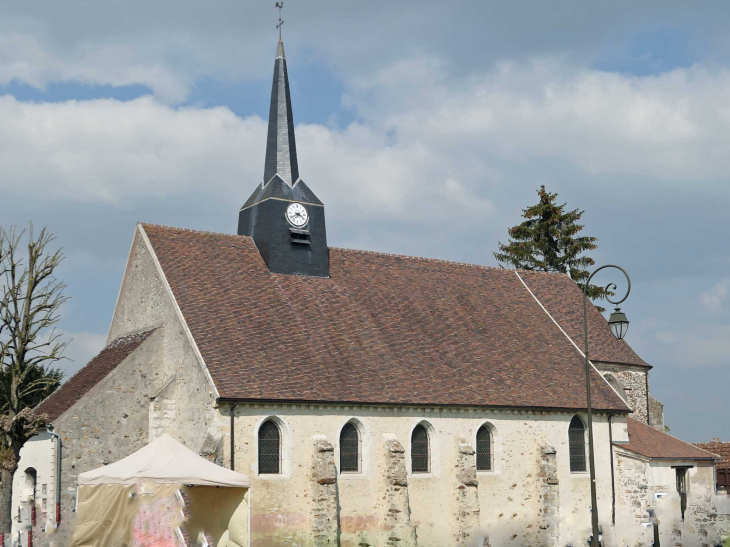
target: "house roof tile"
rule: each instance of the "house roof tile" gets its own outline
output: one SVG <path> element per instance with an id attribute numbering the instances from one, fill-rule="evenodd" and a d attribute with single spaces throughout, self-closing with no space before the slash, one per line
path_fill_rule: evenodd
<path id="1" fill-rule="evenodd" d="M 720 459 L 716 462 L 716 467 L 719 469 L 730 469 L 730 442 L 722 442 L 718 439 L 708 443 L 692 443 L 697 447 L 710 452 L 719 456 Z"/>
<path id="2" fill-rule="evenodd" d="M 144 224 L 143 228 L 222 399 L 275 400 L 385 404 L 493 406 L 584 409 L 585 405 L 584 364 L 578 352 L 525 288 L 514 271 L 448 262 L 334 248 L 330 249 L 330 278 L 305 277 L 270 273 L 250 237 L 201 232 Z M 627 412 L 627 407 L 596 371 L 592 373 L 594 408 Z M 543 276 L 539 287 L 570 295 L 580 289 L 564 275 L 530 274 L 528 284 Z M 609 330 L 600 314 L 590 316 Z"/>
<path id="3" fill-rule="evenodd" d="M 717 459 L 714 454 L 685 442 L 645 424 L 631 418 L 627 418 L 629 443 L 615 443 L 615 445 L 649 458 L 658 459 L 708 460 Z"/>

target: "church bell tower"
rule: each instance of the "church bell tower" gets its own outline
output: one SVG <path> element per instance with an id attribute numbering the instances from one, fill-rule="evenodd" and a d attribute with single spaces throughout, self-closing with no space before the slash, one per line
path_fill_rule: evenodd
<path id="1" fill-rule="evenodd" d="M 326 239 L 324 205 L 299 177 L 289 84 L 283 42 L 279 39 L 275 62 L 267 135 L 264 177 L 262 182 L 239 210 L 238 235 L 251 236 L 270 271 L 276 273 L 321 277 L 329 277 L 329 255 Z"/>

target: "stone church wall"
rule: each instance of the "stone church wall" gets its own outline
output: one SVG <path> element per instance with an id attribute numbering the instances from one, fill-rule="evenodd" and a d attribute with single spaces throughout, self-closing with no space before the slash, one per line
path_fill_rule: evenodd
<path id="1" fill-rule="evenodd" d="M 156 327 L 155 332 L 109 375 L 55 422 L 56 432 L 62 437 L 62 517 L 60 530 L 53 534 L 40 534 L 38 545 L 67 546 L 73 530 L 76 489 L 78 474 L 121 459 L 147 445 L 149 441 L 166 432 L 195 451 L 214 459 L 221 456 L 221 435 L 214 406 L 214 396 L 194 353 L 169 297 L 155 269 L 154 264 L 142 238 L 136 233 L 110 332 L 110 340 Z"/>
<path id="2" fill-rule="evenodd" d="M 650 395 L 649 398 L 649 424 L 657 429 L 662 432 L 665 432 L 664 413 L 664 405 L 660 402 Z"/>
<path id="3" fill-rule="evenodd" d="M 54 422 L 55 430 L 62 438 L 61 479 L 61 527 L 47 535 L 40 533 L 38 539 L 40 545 L 64 546 L 69 544 L 75 522 L 77 476 L 81 473 L 118 460 L 144 447 L 147 443 L 148 415 L 147 410 L 146 375 L 150 369 L 162 360 L 160 341 L 161 333 L 154 333 L 119 365 L 108 377 L 98 384 L 80 401 Z"/>
<path id="4" fill-rule="evenodd" d="M 174 307 L 174 303 L 163 285 L 151 254 L 137 228 L 132 248 L 110 330 L 110 339 L 162 325 L 161 331 L 163 335 L 159 340 L 162 360 L 146 373 L 147 395 L 147 409 L 150 441 L 165 433 L 172 434 L 175 438 L 195 451 L 204 453 L 214 460 L 220 447 L 220 432 L 215 422 L 216 414 L 213 409 L 215 399 L 212 387 L 207 380 Z"/>
<path id="5" fill-rule="evenodd" d="M 421 546 L 469 545 L 468 541 L 481 541 L 480 545 L 505 546 L 539 545 L 547 537 L 556 544 L 584 544 L 590 530 L 590 481 L 587 473 L 570 473 L 567 431 L 572 414 L 524 411 L 488 411 L 472 409 L 429 409 L 326 405 L 284 405 L 239 403 L 235 410 L 235 468 L 252 476 L 251 516 L 252 546 L 282 545 L 317 546 L 311 530 L 330 530 L 326 512 L 338 523 L 340 546 L 358 547 L 382 545 Z M 362 474 L 336 474 L 334 484 L 314 486 L 312 481 L 331 478 L 311 471 L 313 459 L 323 458 L 320 469 L 327 469 L 330 455 L 338 467 L 340 429 L 350 420 L 358 424 L 362 443 Z M 274 417 L 282 432 L 282 475 L 258 475 L 257 471 L 257 430 L 268 417 Z M 596 445 L 607 449 L 596 453 L 601 521 L 610 527 L 611 507 L 610 457 L 606 416 L 595 416 Z M 426 474 L 410 473 L 410 438 L 413 428 L 421 422 L 427 425 L 431 441 L 431 472 Z M 494 455 L 493 471 L 476 472 L 473 466 L 476 430 L 485 423 L 492 424 Z M 221 406 L 218 420 L 224 433 L 223 460 L 227 466 L 230 456 L 229 406 Z"/>
<path id="6" fill-rule="evenodd" d="M 603 375 L 610 374 L 618 380 L 624 390 L 625 399 L 628 405 L 633 411 L 630 415 L 632 418 L 645 424 L 649 424 L 649 418 L 648 414 L 649 406 L 648 399 L 649 395 L 647 391 L 648 386 L 647 377 L 648 373 L 645 369 L 628 365 L 596 362 L 596 367 Z"/>

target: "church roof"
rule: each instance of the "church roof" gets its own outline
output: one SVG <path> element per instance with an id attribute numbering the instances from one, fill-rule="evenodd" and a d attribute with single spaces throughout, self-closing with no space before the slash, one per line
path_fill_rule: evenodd
<path id="1" fill-rule="evenodd" d="M 555 282 L 553 275 L 546 275 L 540 272 L 521 272 L 520 276 L 524 279 L 531 290 L 550 314 L 557 319 L 561 327 L 583 352 L 585 345 L 583 315 L 583 294 L 573 282 L 562 276 L 562 282 Z M 595 362 L 611 362 L 652 368 L 641 359 L 626 342 L 617 340 L 608 327 L 606 321 L 595 306 L 589 304 L 588 309 L 589 358 Z M 566 290 L 566 285 L 570 286 L 570 290 Z"/>
<path id="2" fill-rule="evenodd" d="M 627 418 L 629 443 L 615 443 L 616 446 L 653 459 L 711 460 L 718 459 L 716 455 L 693 445 L 631 418 Z"/>
<path id="3" fill-rule="evenodd" d="M 579 287 L 565 275 L 535 274 L 434 260 L 334 248 L 330 249 L 330 279 L 270 273 L 250 237 L 209 233 L 145 224 L 141 225 L 222 399 L 387 404 L 490 406 L 576 409 L 586 407 L 583 357 L 521 281 L 534 288 L 535 294 L 556 295 L 570 301 L 581 295 Z M 628 412 L 628 408 L 596 370 L 592 371 L 593 408 Z M 596 346 L 601 360 L 612 361 L 635 358 L 635 354 L 618 349 L 624 342 Z M 610 332 L 604 318 L 596 312 L 590 316 L 591 330 Z M 557 305 L 550 313 L 557 322 L 572 321 L 571 311 Z"/>
<path id="4" fill-rule="evenodd" d="M 53 422 L 85 395 L 145 341 L 154 329 L 118 338 L 110 342 L 106 347 L 73 376 L 64 383 L 53 393 L 39 404 L 33 411 L 37 414 L 47 414 L 49 422 Z"/>

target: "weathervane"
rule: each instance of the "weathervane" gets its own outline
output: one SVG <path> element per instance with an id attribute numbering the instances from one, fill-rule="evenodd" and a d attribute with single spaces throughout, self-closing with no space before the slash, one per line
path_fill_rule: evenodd
<path id="1" fill-rule="evenodd" d="M 283 7 L 284 4 L 282 0 L 282 2 L 276 2 L 275 5 L 279 10 L 279 22 L 277 26 L 276 27 L 279 31 L 280 39 L 281 41 L 281 28 L 284 22 L 284 21 L 281 16 L 281 11 Z"/>

